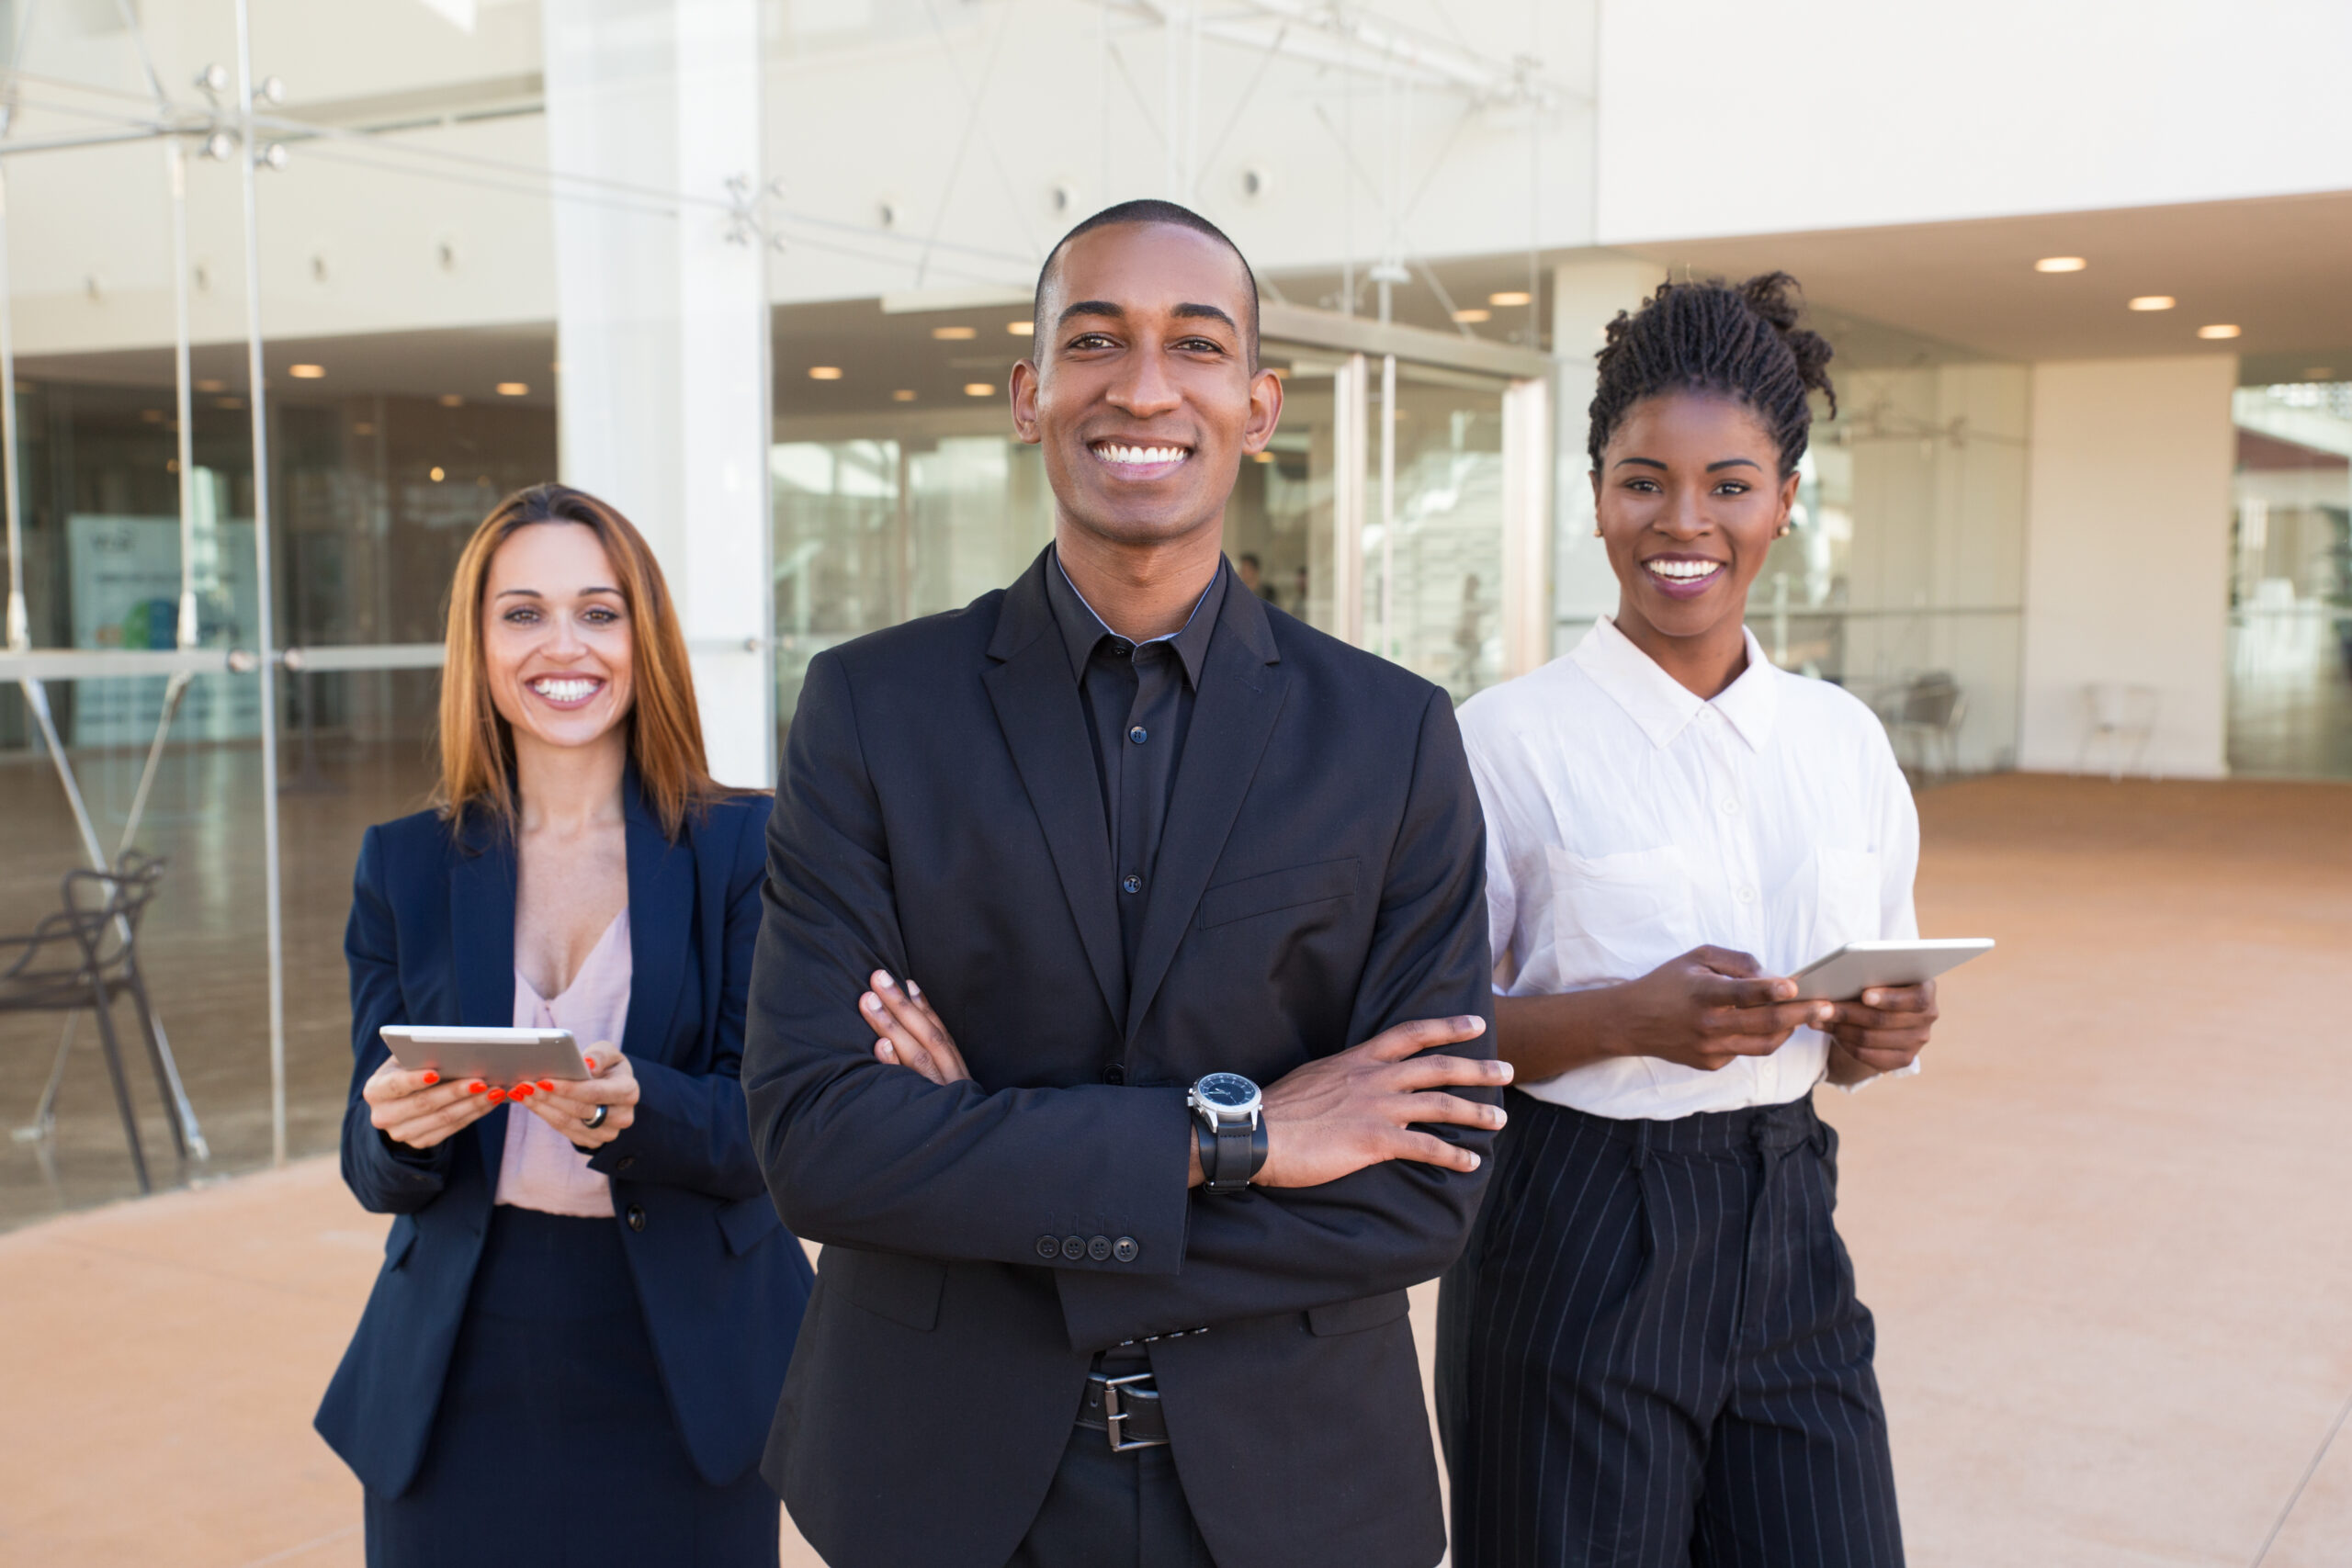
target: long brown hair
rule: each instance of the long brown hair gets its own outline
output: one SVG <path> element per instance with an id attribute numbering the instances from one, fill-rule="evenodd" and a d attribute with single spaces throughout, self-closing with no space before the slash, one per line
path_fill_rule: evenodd
<path id="1" fill-rule="evenodd" d="M 492 702 L 484 656 L 481 615 L 491 561 L 503 543 L 526 526 L 553 523 L 585 525 L 596 536 L 613 567 L 631 629 L 632 703 L 623 721 L 641 789 L 667 835 L 674 842 L 688 813 L 729 794 L 709 773 L 684 637 L 658 561 L 641 534 L 618 510 L 591 495 L 560 484 L 546 483 L 521 491 L 503 500 L 477 528 L 457 564 L 450 594 L 438 728 L 440 780 L 432 798 L 442 818 L 453 819 L 479 811 L 510 832 L 516 819 L 512 728 Z"/>

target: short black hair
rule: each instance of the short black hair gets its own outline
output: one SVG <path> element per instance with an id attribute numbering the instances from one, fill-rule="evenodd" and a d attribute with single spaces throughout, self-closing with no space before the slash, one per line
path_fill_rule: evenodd
<path id="1" fill-rule="evenodd" d="M 1034 331 L 1041 335 L 1050 329 L 1045 318 L 1045 294 L 1062 252 L 1077 238 L 1102 228 L 1132 225 L 1166 225 L 1188 229 L 1209 237 L 1227 248 L 1241 265 L 1247 285 L 1247 318 L 1245 332 L 1250 369 L 1257 371 L 1260 362 L 1260 295 L 1252 268 L 1235 243 L 1209 220 L 1179 204 L 1157 198 L 1137 198 L 1106 208 L 1077 224 L 1057 242 L 1041 267 L 1033 299 Z"/>
<path id="2" fill-rule="evenodd" d="M 1635 313 L 1621 312 L 1607 328 L 1604 346 L 1598 352 L 1599 382 L 1589 409 L 1589 452 L 1596 471 L 1609 438 L 1634 405 L 1652 396 L 1684 389 L 1720 394 L 1747 405 L 1780 447 L 1782 479 L 1794 472 L 1808 446 L 1811 413 L 1809 393 L 1819 391 L 1836 414 L 1836 391 L 1826 368 L 1834 352 L 1825 338 L 1796 324 L 1803 311 L 1802 290 L 1793 276 L 1775 270 L 1735 286 L 1720 278 L 1662 284 Z"/>

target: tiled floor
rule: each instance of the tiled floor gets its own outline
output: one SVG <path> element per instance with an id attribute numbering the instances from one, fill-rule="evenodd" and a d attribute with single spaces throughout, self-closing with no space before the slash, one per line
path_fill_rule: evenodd
<path id="1" fill-rule="evenodd" d="M 2352 1052 L 2342 999 L 2352 993 L 2352 786 L 2125 783 L 2011 777 L 1952 785 L 1927 795 L 1921 920 L 1930 932 L 1997 936 L 2000 952 L 1954 976 L 1927 1074 L 1823 1103 L 1844 1134 L 1841 1219 L 1879 1328 L 1911 1558 L 1921 1568 L 2017 1564 L 2310 1568 L 2352 1561 L 2352 1234 L 2341 1195 L 2352 1185 Z M 311 1566 L 359 1562 L 356 1486 L 309 1430 L 307 1419 L 374 1274 L 382 1224 L 352 1206 L 325 1160 L 31 1225 L 0 1238 L 0 1342 L 9 1346 L 0 1434 L 0 1562 Z M 812 1561 L 786 1533 L 787 1563 Z"/>

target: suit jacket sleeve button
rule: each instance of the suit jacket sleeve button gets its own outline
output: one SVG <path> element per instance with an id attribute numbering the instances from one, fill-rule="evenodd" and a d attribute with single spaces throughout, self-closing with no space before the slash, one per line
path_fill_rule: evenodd
<path id="1" fill-rule="evenodd" d="M 647 1227 L 647 1213 L 641 1205 L 630 1204 L 626 1212 L 626 1223 L 631 1231 L 642 1233 Z"/>
<path id="2" fill-rule="evenodd" d="M 1087 1242 L 1087 1254 L 1090 1259 L 1098 1263 L 1111 1259 L 1114 1249 L 1113 1244 L 1109 1238 L 1097 1235 Z"/>
<path id="3" fill-rule="evenodd" d="M 1086 1252 L 1086 1242 L 1084 1238 L 1072 1234 L 1061 1239 L 1059 1249 L 1064 1259 L 1074 1262 L 1083 1258 Z"/>
<path id="4" fill-rule="evenodd" d="M 1041 1258 L 1052 1260 L 1059 1257 L 1060 1250 L 1060 1243 L 1058 1238 L 1050 1235 L 1040 1235 L 1035 1245 L 1036 1250 Z"/>
<path id="5" fill-rule="evenodd" d="M 1111 1252 L 1117 1261 L 1124 1263 L 1132 1262 L 1139 1256 L 1140 1246 L 1132 1236 L 1121 1236 L 1112 1245 Z"/>

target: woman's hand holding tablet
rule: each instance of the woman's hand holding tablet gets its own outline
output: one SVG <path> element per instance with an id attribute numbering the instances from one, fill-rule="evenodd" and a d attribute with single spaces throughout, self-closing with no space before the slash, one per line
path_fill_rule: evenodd
<path id="1" fill-rule="evenodd" d="M 1798 1027 L 1825 1025 L 1829 1020 L 1831 1004 L 1801 1000 L 1793 981 L 1762 976 L 1758 961 L 1747 953 L 1704 944 L 1671 960 L 1637 980 L 1615 988 L 1620 1017 L 1612 1032 L 1620 1055 L 1655 1057 L 1708 1072 L 1716 1072 L 1738 1057 L 1771 1055 Z"/>

